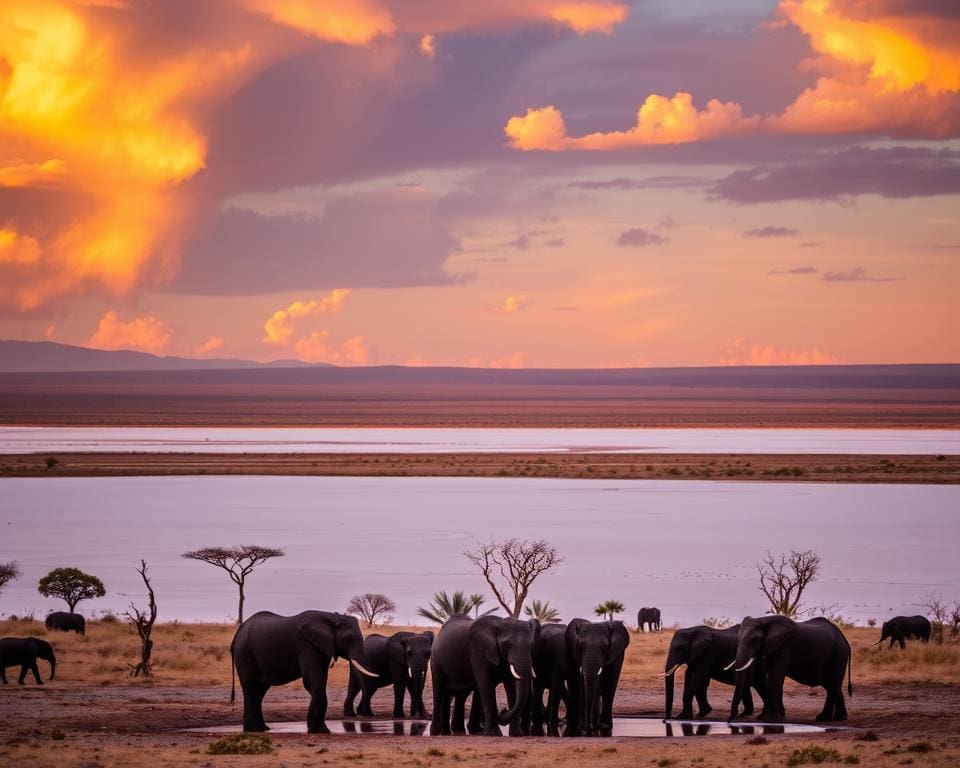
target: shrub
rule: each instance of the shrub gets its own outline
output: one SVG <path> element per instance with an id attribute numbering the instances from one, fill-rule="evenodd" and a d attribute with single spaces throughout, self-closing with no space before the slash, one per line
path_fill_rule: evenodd
<path id="1" fill-rule="evenodd" d="M 795 766 L 809 764 L 839 763 L 854 764 L 859 764 L 859 758 L 853 755 L 845 756 L 841 755 L 837 750 L 833 749 L 816 746 L 811 746 L 800 749 L 793 750 L 790 754 L 787 761 L 787 766 Z"/>
<path id="2" fill-rule="evenodd" d="M 907 746 L 906 751 L 909 752 L 924 754 L 933 751 L 933 746 L 927 741 L 916 741 Z"/>
<path id="3" fill-rule="evenodd" d="M 273 748 L 269 737 L 258 734 L 243 733 L 231 735 L 212 742 L 208 745 L 207 753 L 213 755 L 246 755 L 273 754 Z"/>

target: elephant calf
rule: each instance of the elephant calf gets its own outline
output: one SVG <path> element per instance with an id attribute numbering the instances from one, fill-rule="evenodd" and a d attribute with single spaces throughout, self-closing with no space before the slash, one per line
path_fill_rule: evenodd
<path id="1" fill-rule="evenodd" d="M 49 680 L 54 680 L 56 665 L 56 658 L 52 647 L 49 642 L 34 637 L 20 638 L 10 637 L 0 639 L 0 677 L 4 685 L 8 683 L 5 671 L 7 667 L 21 665 L 18 683 L 23 686 L 27 671 L 32 671 L 37 685 L 43 685 L 36 660 L 40 658 L 50 663 L 51 671 Z"/>
<path id="2" fill-rule="evenodd" d="M 371 698 L 378 689 L 392 684 L 394 688 L 394 700 L 393 717 L 404 718 L 403 703 L 406 690 L 410 695 L 410 717 L 415 718 L 427 718 L 422 696 L 434 637 L 433 632 L 426 631 L 419 634 L 408 632 L 399 632 L 389 637 L 377 634 L 368 635 L 364 641 L 364 648 L 369 668 L 378 674 L 379 678 L 369 678 L 351 667 L 346 699 L 343 708 L 343 716 L 352 717 L 358 712 L 361 716 L 372 717 Z M 362 691 L 361 700 L 356 713 L 353 704 L 357 694 Z"/>

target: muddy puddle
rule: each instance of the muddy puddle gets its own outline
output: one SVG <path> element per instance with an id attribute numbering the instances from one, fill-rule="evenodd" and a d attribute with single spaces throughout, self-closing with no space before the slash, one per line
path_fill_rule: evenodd
<path id="1" fill-rule="evenodd" d="M 727 735 L 765 735 L 822 733 L 837 728 L 803 724 L 728 723 L 717 721 L 687 721 L 673 720 L 665 722 L 658 718 L 623 717 L 614 719 L 613 737 L 629 737 L 644 738 L 718 736 Z M 366 734 L 374 736 L 429 736 L 429 721 L 372 719 L 368 720 L 327 720 L 327 725 L 333 734 Z M 306 733 L 306 722 L 274 722 L 269 724 L 271 733 Z M 188 730 L 195 733 L 226 734 L 242 732 L 240 724 L 193 729 Z"/>

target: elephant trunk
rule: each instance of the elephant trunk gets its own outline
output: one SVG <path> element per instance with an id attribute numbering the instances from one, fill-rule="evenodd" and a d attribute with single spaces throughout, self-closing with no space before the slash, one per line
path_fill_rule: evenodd
<path id="1" fill-rule="evenodd" d="M 529 705 L 530 694 L 532 685 L 532 664 L 530 660 L 517 660 L 509 664 L 511 675 L 515 680 L 517 694 L 513 708 L 500 711 L 499 720 L 500 725 L 507 725 L 518 719 L 526 712 Z"/>
<path id="2" fill-rule="evenodd" d="M 675 678 L 673 674 L 669 674 L 664 678 L 665 692 L 665 702 L 664 719 L 668 720 L 672 718 L 674 694 Z"/>
<path id="3" fill-rule="evenodd" d="M 352 643 L 346 653 L 341 654 L 349 660 L 351 666 L 357 670 L 362 675 L 373 678 L 379 678 L 378 674 L 370 669 L 369 662 L 367 661 L 362 639 L 361 637 L 358 642 Z"/>
<path id="4" fill-rule="evenodd" d="M 603 657 L 599 654 L 591 654 L 583 657 L 581 669 L 582 683 L 584 687 L 583 710 L 581 714 L 582 721 L 581 725 L 587 735 L 593 735 L 600 729 L 597 720 L 597 715 L 599 711 L 599 702 L 600 678 L 603 668 Z"/>

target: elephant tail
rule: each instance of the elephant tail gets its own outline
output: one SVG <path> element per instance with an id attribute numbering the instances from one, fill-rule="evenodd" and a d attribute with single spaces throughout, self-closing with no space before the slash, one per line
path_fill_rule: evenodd
<path id="1" fill-rule="evenodd" d="M 235 702 L 236 682 L 236 668 L 233 644 L 231 644 L 230 652 L 231 652 L 231 685 L 230 702 L 232 706 Z"/>
<path id="2" fill-rule="evenodd" d="M 848 671 L 847 669 L 848 677 L 848 683 L 847 687 L 848 691 L 848 696 L 853 696 L 852 677 L 852 649 L 848 641 L 844 635 L 844 639 L 847 644 L 848 648 Z"/>

